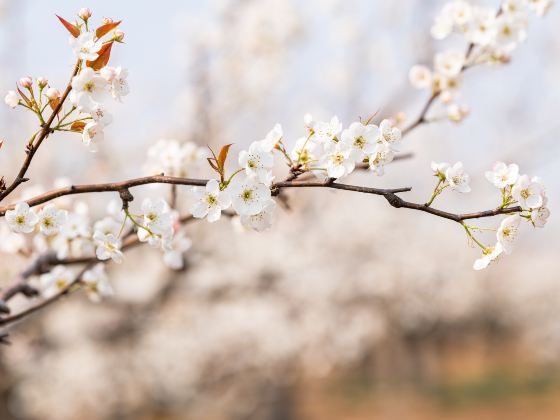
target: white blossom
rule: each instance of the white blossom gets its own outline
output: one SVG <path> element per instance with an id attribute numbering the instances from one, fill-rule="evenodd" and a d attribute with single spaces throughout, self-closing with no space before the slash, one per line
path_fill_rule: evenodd
<path id="1" fill-rule="evenodd" d="M 240 215 L 255 215 L 262 211 L 271 198 L 271 192 L 268 186 L 259 182 L 255 178 L 249 177 L 243 174 L 238 174 L 232 181 L 226 190 L 229 192 L 234 210 Z"/>
<path id="2" fill-rule="evenodd" d="M 207 156 L 206 150 L 191 142 L 181 143 L 176 140 L 162 139 L 148 149 L 147 155 L 148 159 L 144 167 L 145 171 L 149 174 L 164 174 L 168 176 L 183 177 L 188 177 L 193 175 Z"/>
<path id="3" fill-rule="evenodd" d="M 306 166 L 317 159 L 315 152 L 318 147 L 317 143 L 306 137 L 300 137 L 296 142 L 290 154 L 292 160 Z"/>
<path id="4" fill-rule="evenodd" d="M 272 152 L 264 149 L 260 142 L 253 142 L 250 146 L 248 151 L 242 150 L 239 154 L 238 162 L 240 166 L 244 168 L 247 175 L 250 176 L 256 176 L 259 180 L 261 182 L 265 183 L 268 178 L 268 174 L 272 169 L 274 161 Z"/>
<path id="5" fill-rule="evenodd" d="M 473 17 L 467 25 L 465 34 L 468 41 L 481 46 L 489 46 L 494 42 L 496 35 L 496 13 L 493 9 L 478 7 L 473 10 Z"/>
<path id="6" fill-rule="evenodd" d="M 530 9 L 532 9 L 537 15 L 542 17 L 543 16 L 548 13 L 548 12 L 553 5 L 554 4 L 554 0 L 527 0 Z"/>
<path id="7" fill-rule="evenodd" d="M 94 121 L 89 121 L 85 126 L 83 130 L 82 136 L 82 140 L 83 144 L 87 146 L 90 151 L 95 152 L 97 149 L 97 143 L 103 141 L 104 137 L 103 125 L 98 122 Z"/>
<path id="8" fill-rule="evenodd" d="M 431 168 L 434 173 L 434 175 L 443 180 L 447 179 L 446 178 L 446 172 L 449 167 L 450 167 L 449 163 L 445 162 L 438 163 L 433 161 L 431 163 Z"/>
<path id="9" fill-rule="evenodd" d="M 52 269 L 49 273 L 44 274 L 40 276 L 40 281 L 42 293 L 46 298 L 51 297 L 61 292 L 71 285 L 75 279 L 75 275 L 66 266 L 58 265 Z"/>
<path id="10" fill-rule="evenodd" d="M 68 218 L 68 213 L 66 210 L 58 209 L 55 205 L 51 203 L 46 205 L 38 214 L 40 231 L 45 235 L 50 236 L 59 233 L 62 227 L 66 222 Z"/>
<path id="11" fill-rule="evenodd" d="M 209 222 L 214 222 L 220 219 L 222 211 L 231 206 L 231 199 L 227 190 L 221 192 L 219 182 L 216 180 L 209 180 L 204 188 L 202 187 L 197 187 L 193 188 L 193 193 L 197 200 L 190 210 L 192 214 L 195 218 L 202 218 L 207 217 Z"/>
<path id="12" fill-rule="evenodd" d="M 449 51 L 436 54 L 434 60 L 434 67 L 437 72 L 446 77 L 455 77 L 460 73 L 462 68 L 464 64 L 464 53 L 459 52 L 455 51 Z"/>
<path id="13" fill-rule="evenodd" d="M 539 178 L 535 177 L 531 178 L 527 175 L 521 175 L 515 184 L 512 189 L 512 195 L 523 209 L 531 209 L 541 207 L 543 203 L 544 188 Z"/>
<path id="14" fill-rule="evenodd" d="M 95 39 L 95 34 L 92 32 L 85 32 L 81 34 L 76 38 L 70 37 L 70 44 L 75 56 L 81 60 L 95 61 L 98 57 L 98 53 L 103 45 L 101 41 Z"/>
<path id="15" fill-rule="evenodd" d="M 429 88 L 432 84 L 432 73 L 430 69 L 426 66 L 422 65 L 415 65 L 410 68 L 409 74 L 409 80 L 412 86 L 417 89 L 422 89 Z"/>
<path id="16" fill-rule="evenodd" d="M 180 270 L 184 268 L 185 261 L 184 260 L 184 253 L 190 249 L 192 245 L 192 241 L 185 236 L 184 232 L 180 232 L 175 235 L 169 245 L 168 249 L 165 250 L 163 257 L 164 264 L 168 267 L 174 270 Z"/>
<path id="17" fill-rule="evenodd" d="M 400 147 L 402 136 L 402 134 L 399 128 L 395 127 L 393 121 L 386 119 L 381 121 L 379 128 L 379 133 L 378 142 L 386 142 L 390 147 L 394 151 L 398 151 Z"/>
<path id="18" fill-rule="evenodd" d="M 458 162 L 446 169 L 445 175 L 446 179 L 449 184 L 450 188 L 459 192 L 463 193 L 467 193 L 471 191 L 469 184 L 470 178 L 468 174 L 464 172 L 463 166 L 462 162 Z"/>
<path id="19" fill-rule="evenodd" d="M 16 108 L 18 106 L 19 102 L 19 98 L 15 91 L 9 91 L 5 97 L 4 101 L 8 106 L 12 108 Z"/>
<path id="20" fill-rule="evenodd" d="M 341 143 L 343 143 L 351 149 L 350 158 L 356 162 L 360 162 L 368 155 L 372 154 L 376 148 L 377 142 L 379 135 L 379 128 L 375 125 L 370 124 L 366 125 L 360 122 L 355 122 L 350 125 L 350 127 L 342 132 L 341 137 Z"/>
<path id="21" fill-rule="evenodd" d="M 127 79 L 128 75 L 128 71 L 120 66 L 114 67 L 106 66 L 100 70 L 100 74 L 109 84 L 111 93 L 114 99 L 122 102 L 122 97 L 128 95 L 130 91 L 129 85 Z"/>
<path id="22" fill-rule="evenodd" d="M 113 120 L 112 115 L 108 113 L 104 107 L 100 104 L 95 104 L 89 112 L 94 121 L 104 127 L 110 124 Z"/>
<path id="23" fill-rule="evenodd" d="M 282 128 L 280 124 L 276 124 L 270 132 L 266 135 L 264 139 L 259 142 L 262 150 L 266 152 L 271 152 L 278 143 L 283 137 L 283 132 Z"/>
<path id="24" fill-rule="evenodd" d="M 122 222 L 118 222 L 112 216 L 107 216 L 102 219 L 98 221 L 94 224 L 94 231 L 99 231 L 105 234 L 112 234 L 117 237 L 122 227 Z"/>
<path id="25" fill-rule="evenodd" d="M 113 290 L 112 288 L 105 270 L 105 265 L 101 263 L 97 263 L 92 269 L 88 270 L 83 274 L 82 278 L 88 298 L 93 302 L 99 302 L 104 298 L 109 297 L 113 295 Z"/>
<path id="26" fill-rule="evenodd" d="M 543 195 L 543 203 L 541 207 L 534 209 L 532 209 L 530 214 L 533 225 L 540 228 L 544 227 L 546 224 L 550 215 L 550 211 L 547 206 L 547 197 Z"/>
<path id="27" fill-rule="evenodd" d="M 515 164 L 511 164 L 507 165 L 503 162 L 496 162 L 493 167 L 491 171 L 486 171 L 485 176 L 494 186 L 501 189 L 506 187 L 506 186 L 515 184 L 519 176 L 519 167 Z"/>
<path id="28" fill-rule="evenodd" d="M 339 142 L 337 143 L 332 143 L 326 148 L 325 153 L 320 162 L 320 166 L 326 169 L 327 175 L 330 178 L 338 179 L 351 173 L 355 168 L 355 163 L 351 156 L 352 148 L 345 143 Z"/>
<path id="29" fill-rule="evenodd" d="M 375 173 L 380 176 L 384 174 L 384 165 L 391 162 L 394 157 L 394 152 L 387 143 L 378 143 L 373 154 L 368 157 L 370 169 Z"/>
<path id="30" fill-rule="evenodd" d="M 39 220 L 38 217 L 33 209 L 30 209 L 29 205 L 25 202 L 21 202 L 15 205 L 15 209 L 7 211 L 5 215 L 6 220 L 9 226 L 14 232 L 19 233 L 31 233 L 34 229 Z"/>
<path id="31" fill-rule="evenodd" d="M 89 112 L 99 103 L 104 99 L 108 89 L 108 82 L 91 68 L 85 66 L 78 75 L 73 78 L 71 83 L 72 89 L 70 96 L 71 101 L 80 111 Z"/>
<path id="32" fill-rule="evenodd" d="M 514 214 L 516 215 L 509 216 L 502 221 L 499 228 L 497 232 L 497 240 L 502 246 L 504 253 L 509 254 L 511 253 L 519 235 L 519 227 L 521 220 L 521 216 L 518 214 Z"/>
<path id="33" fill-rule="evenodd" d="M 96 250 L 96 255 L 98 259 L 104 261 L 110 259 L 117 263 L 122 263 L 123 259 L 123 254 L 121 250 L 121 241 L 112 234 L 105 234 L 99 231 L 96 231 L 93 236 L 94 241 L 97 247 Z"/>
<path id="34" fill-rule="evenodd" d="M 314 141 L 321 144 L 327 144 L 334 140 L 342 130 L 342 125 L 336 115 L 328 122 L 321 121 L 317 122 L 312 122 L 311 128 L 312 128 L 314 133 L 313 136 Z"/>
<path id="35" fill-rule="evenodd" d="M 153 233 L 161 236 L 165 238 L 171 236 L 173 231 L 173 214 L 170 210 L 169 206 L 165 200 L 161 198 L 154 200 L 148 198 L 143 201 L 141 209 L 142 210 L 144 226 L 148 228 Z"/>
<path id="36" fill-rule="evenodd" d="M 275 201 L 271 199 L 266 203 L 264 204 L 263 209 L 259 212 L 253 215 L 240 215 L 240 222 L 245 228 L 252 229 L 258 232 L 261 232 L 271 227 L 273 214 L 276 207 Z"/>
<path id="37" fill-rule="evenodd" d="M 476 270 L 481 270 L 487 268 L 490 263 L 494 261 L 502 254 L 503 250 L 502 244 L 499 242 L 497 242 L 494 247 L 489 248 L 484 251 L 482 257 L 478 259 L 474 262 L 473 267 Z"/>

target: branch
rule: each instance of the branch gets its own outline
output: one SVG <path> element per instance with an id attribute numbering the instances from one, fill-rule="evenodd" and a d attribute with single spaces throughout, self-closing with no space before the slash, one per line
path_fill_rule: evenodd
<path id="1" fill-rule="evenodd" d="M 58 103 L 49 118 L 42 127 L 41 130 L 35 140 L 35 143 L 28 146 L 26 151 L 27 155 L 15 179 L 4 191 L 0 193 L 0 202 L 9 195 L 21 184 L 27 181 L 26 174 L 37 151 L 43 142 L 51 132 L 51 126 L 54 120 L 60 111 L 72 88 L 71 84 L 72 80 L 78 73 L 80 66 L 80 60 L 78 60 L 74 68 L 69 82 Z"/>
<path id="2" fill-rule="evenodd" d="M 58 293 L 37 303 L 37 304 L 30 307 L 14 315 L 4 318 L 0 318 L 0 326 L 5 326 L 11 324 L 29 316 L 43 308 L 48 306 L 54 303 L 74 290 L 72 290 L 80 281 L 85 272 L 89 270 L 95 263 L 91 263 L 83 267 L 74 280 Z"/>

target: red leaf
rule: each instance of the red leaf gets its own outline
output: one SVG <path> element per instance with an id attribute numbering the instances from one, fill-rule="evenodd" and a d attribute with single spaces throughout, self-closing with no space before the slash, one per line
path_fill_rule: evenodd
<path id="1" fill-rule="evenodd" d="M 232 144 L 228 144 L 224 146 L 220 150 L 217 161 L 220 172 L 222 175 L 224 172 L 224 167 L 230 147 L 232 146 Z"/>
<path id="2" fill-rule="evenodd" d="M 86 124 L 82 121 L 76 121 L 70 126 L 71 130 L 79 132 L 82 132 Z"/>
<path id="3" fill-rule="evenodd" d="M 57 15 L 56 14 L 57 17 L 63 25 L 71 34 L 73 36 L 76 38 L 80 35 L 80 30 L 76 25 L 72 24 L 61 17 Z"/>
<path id="4" fill-rule="evenodd" d="M 122 21 L 123 20 L 106 24 L 105 24 L 97 28 L 96 32 L 96 36 L 99 40 L 101 38 L 112 30 L 119 26 Z"/>
<path id="5" fill-rule="evenodd" d="M 87 61 L 86 65 L 91 68 L 95 70 L 99 70 L 107 65 L 109 61 L 112 45 L 112 41 L 103 45 L 98 53 L 98 58 L 93 61 Z"/>
<path id="6" fill-rule="evenodd" d="M 60 99 L 58 98 L 50 100 L 49 99 L 49 104 L 53 111 L 54 111 L 60 102 Z"/>

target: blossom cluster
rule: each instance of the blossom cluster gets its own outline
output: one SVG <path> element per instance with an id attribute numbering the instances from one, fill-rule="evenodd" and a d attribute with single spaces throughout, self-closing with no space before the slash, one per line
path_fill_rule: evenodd
<path id="1" fill-rule="evenodd" d="M 92 151 L 97 151 L 97 143 L 103 140 L 105 127 L 112 122 L 112 116 L 107 112 L 103 102 L 109 95 L 119 101 L 130 92 L 127 80 L 128 71 L 120 66 L 112 67 L 107 65 L 113 43 L 123 42 L 124 34 L 119 31 L 114 31 L 107 39 L 108 34 L 121 23 L 105 17 L 102 25 L 94 31 L 90 31 L 88 26 L 91 15 L 91 9 L 85 8 L 79 11 L 78 16 L 81 21 L 73 24 L 58 17 L 71 34 L 69 41 L 71 47 L 78 61 L 76 74 L 71 81 L 71 89 L 69 98 L 73 106 L 69 111 L 62 116 L 54 130 L 59 131 L 73 131 L 82 133 L 82 142 Z M 50 86 L 47 79 L 40 77 L 36 80 L 39 90 L 38 97 L 34 89 L 32 76 L 23 76 L 19 81 L 17 91 L 9 91 L 5 98 L 5 103 L 10 107 L 15 108 L 20 105 L 36 113 L 43 124 L 43 115 L 48 105 L 55 111 L 63 98 L 60 90 Z M 28 97 L 20 88 L 27 91 Z M 73 121 L 66 122 L 71 116 Z M 78 115 L 73 114 L 76 110 Z"/>
<path id="2" fill-rule="evenodd" d="M 485 173 L 486 179 L 500 190 L 501 200 L 498 208 L 504 209 L 513 206 L 519 206 L 522 210 L 505 218 L 497 229 L 476 227 L 463 224 L 470 239 L 482 249 L 483 256 L 476 260 L 473 267 L 477 270 L 486 268 L 490 263 L 498 258 L 502 253 L 507 254 L 511 253 L 518 238 L 520 226 L 524 220 L 536 228 L 543 228 L 551 214 L 547 206 L 548 200 L 541 179 L 524 174 L 520 175 L 518 165 L 501 162 L 496 162 L 491 170 Z M 462 163 L 458 162 L 453 165 L 432 162 L 432 169 L 438 181 L 431 199 L 426 205 L 431 205 L 436 196 L 440 194 L 446 187 L 463 193 L 470 192 L 469 175 L 464 171 Z M 489 247 L 484 245 L 474 237 L 473 231 L 482 231 L 484 230 L 496 231 L 496 244 Z"/>
<path id="3" fill-rule="evenodd" d="M 336 115 L 329 121 L 314 121 L 310 115 L 306 115 L 304 119 L 308 135 L 299 139 L 289 154 L 283 143 L 283 128 L 278 124 L 261 140 L 252 142 L 246 150 L 242 150 L 238 156 L 238 167 L 227 180 L 222 170 L 214 165 L 213 168 L 221 175 L 221 180 L 210 179 L 205 187 L 194 187 L 193 191 L 196 201 L 191 210 L 194 217 L 205 218 L 212 223 L 219 220 L 222 212 L 231 207 L 240 218 L 241 223 L 245 228 L 261 231 L 271 226 L 271 219 L 276 206 L 271 193 L 275 155 L 281 155 L 293 172 L 311 172 L 319 178 L 324 179 L 336 180 L 351 174 L 355 169 L 357 164 L 365 165 L 378 175 L 382 175 L 386 164 L 391 162 L 401 143 L 402 135 L 400 129 L 390 120 L 383 120 L 378 126 L 369 122 L 354 122 L 345 130 Z M 158 147 L 158 154 L 168 155 L 166 151 L 162 152 Z M 167 148 L 176 149 L 175 144 L 170 144 Z"/>
<path id="4" fill-rule="evenodd" d="M 420 89 L 430 89 L 433 95 L 437 95 L 445 108 L 445 118 L 455 122 L 461 122 L 469 113 L 468 107 L 459 103 L 460 94 L 459 90 L 462 84 L 462 73 L 465 69 L 482 64 L 504 64 L 510 62 L 512 52 L 526 39 L 530 10 L 541 16 L 545 15 L 552 5 L 554 0 L 504 0 L 498 10 L 483 6 L 473 5 L 465 0 L 455 0 L 446 4 L 436 18 L 431 30 L 432 36 L 438 40 L 442 40 L 454 33 L 463 37 L 468 44 L 467 53 L 452 49 L 436 53 L 434 57 L 432 69 L 425 65 L 415 65 L 410 69 L 409 78 L 413 87 Z"/>

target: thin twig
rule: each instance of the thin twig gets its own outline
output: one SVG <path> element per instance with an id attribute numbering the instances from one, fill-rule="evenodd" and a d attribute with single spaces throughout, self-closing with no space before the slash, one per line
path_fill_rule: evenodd
<path id="1" fill-rule="evenodd" d="M 80 60 L 78 60 L 74 68 L 69 82 L 64 92 L 63 93 L 59 102 L 35 139 L 34 143 L 29 145 L 26 151 L 27 155 L 15 179 L 4 191 L 0 193 L 0 202 L 13 192 L 19 185 L 27 181 L 26 174 L 37 151 L 43 142 L 51 132 L 51 126 L 62 107 L 69 94 L 72 89 L 71 82 L 78 72 L 80 67 Z"/>

